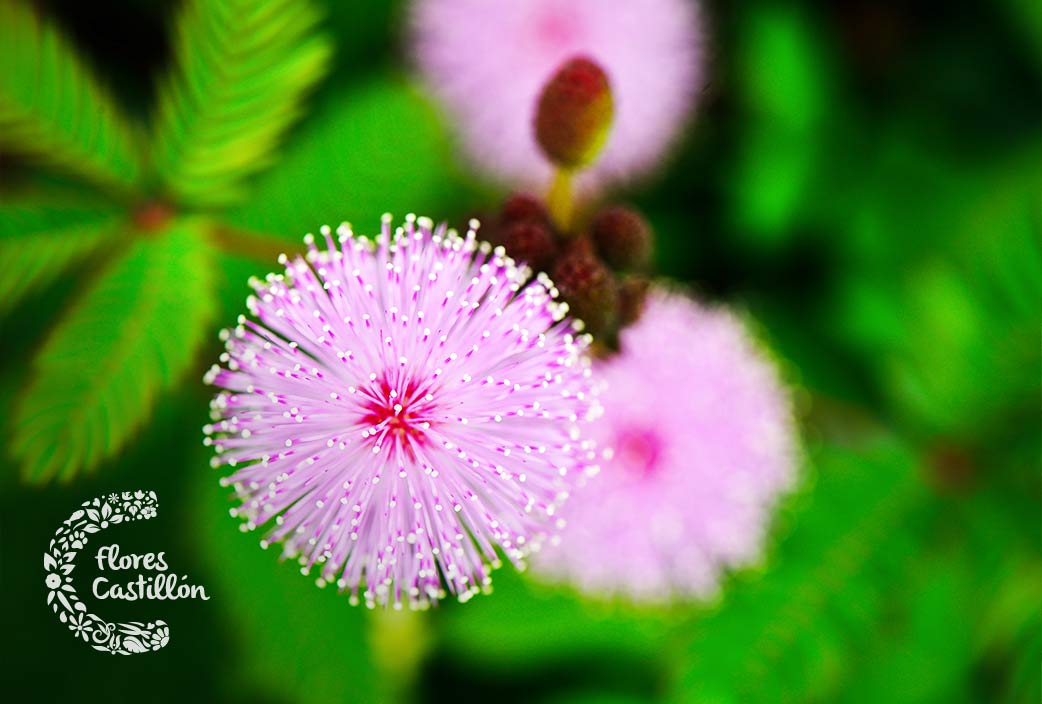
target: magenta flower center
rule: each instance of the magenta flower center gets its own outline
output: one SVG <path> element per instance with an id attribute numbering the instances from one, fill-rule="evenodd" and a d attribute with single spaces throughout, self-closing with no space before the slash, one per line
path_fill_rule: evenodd
<path id="1" fill-rule="evenodd" d="M 534 25 L 536 36 L 546 48 L 557 49 L 572 45 L 577 42 L 580 31 L 579 19 L 574 12 L 570 11 L 566 8 L 549 8 L 537 20 Z"/>
<path id="2" fill-rule="evenodd" d="M 380 448 L 393 444 L 392 449 L 399 449 L 411 457 L 414 444 L 421 447 L 427 440 L 426 431 L 432 427 L 435 407 L 433 395 L 425 389 L 410 388 L 408 383 L 401 384 L 401 392 L 384 379 L 373 389 L 366 390 L 367 401 L 365 405 L 368 412 L 362 419 L 362 424 L 368 426 L 367 437 L 375 438 L 374 446 Z"/>
<path id="3" fill-rule="evenodd" d="M 644 428 L 630 428 L 619 433 L 616 451 L 620 463 L 634 474 L 640 477 L 644 477 L 656 472 L 663 452 L 663 445 L 661 437 L 654 431 Z"/>

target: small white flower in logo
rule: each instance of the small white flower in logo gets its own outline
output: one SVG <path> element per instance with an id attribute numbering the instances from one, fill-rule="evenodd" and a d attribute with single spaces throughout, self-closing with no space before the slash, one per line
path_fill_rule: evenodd
<path id="1" fill-rule="evenodd" d="M 70 618 L 69 627 L 74 633 L 85 641 L 89 639 L 89 634 L 93 629 L 93 625 L 90 618 L 85 616 L 82 612 Z"/>
<path id="2" fill-rule="evenodd" d="M 141 519 L 149 519 L 155 517 L 157 512 L 154 506 L 147 506 L 141 510 Z"/>
<path id="3" fill-rule="evenodd" d="M 71 566 L 58 567 L 52 560 L 52 566 L 66 572 L 65 576 L 53 571 L 45 577 L 45 584 L 49 590 L 47 600 L 47 604 L 57 611 L 58 605 L 55 600 L 63 606 L 68 613 L 72 614 L 79 609 L 72 604 L 79 603 L 75 596 L 75 591 L 68 576 L 67 572 Z"/>

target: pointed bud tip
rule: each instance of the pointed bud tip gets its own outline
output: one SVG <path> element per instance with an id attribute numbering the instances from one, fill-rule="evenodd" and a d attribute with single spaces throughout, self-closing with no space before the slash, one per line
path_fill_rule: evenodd
<path id="1" fill-rule="evenodd" d="M 586 56 L 579 56 L 566 61 L 544 86 L 538 100 L 534 126 L 536 140 L 547 157 L 558 166 L 572 170 L 588 166 L 596 159 L 607 138 L 613 115 L 613 98 L 606 72 L 596 63 Z"/>

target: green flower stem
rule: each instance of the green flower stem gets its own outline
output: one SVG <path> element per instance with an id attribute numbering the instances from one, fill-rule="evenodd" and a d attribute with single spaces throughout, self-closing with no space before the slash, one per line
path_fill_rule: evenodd
<path id="1" fill-rule="evenodd" d="M 573 190 L 573 184 L 574 170 L 563 167 L 559 167 L 556 171 L 547 196 L 547 207 L 554 222 L 562 233 L 566 234 L 570 233 L 575 209 Z"/>
<path id="2" fill-rule="evenodd" d="M 383 701 L 390 703 L 412 701 L 421 666 L 431 644 L 428 615 L 425 611 L 377 609 L 370 612 L 369 646 L 383 686 Z"/>

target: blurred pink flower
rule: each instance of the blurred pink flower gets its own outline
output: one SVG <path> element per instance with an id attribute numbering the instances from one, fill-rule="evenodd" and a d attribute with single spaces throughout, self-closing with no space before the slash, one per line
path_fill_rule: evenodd
<path id="1" fill-rule="evenodd" d="M 412 13 L 413 47 L 421 71 L 457 125 L 469 156 L 489 172 L 515 185 L 542 188 L 550 182 L 551 168 L 536 146 L 533 134 L 534 111 L 541 88 L 564 62 L 580 54 L 590 57 L 606 70 L 614 96 L 615 118 L 603 153 L 593 167 L 580 177 L 579 184 L 588 188 L 641 175 L 659 164 L 692 107 L 702 81 L 702 50 L 699 15 L 694 1 L 685 0 L 415 0 Z"/>
<path id="2" fill-rule="evenodd" d="M 393 235 L 388 217 L 375 244 L 353 235 L 346 224 L 338 230 L 339 247 L 328 228 L 323 228 L 326 248 L 318 249 L 309 235 L 307 257 L 286 261 L 286 273 L 255 282 L 248 306 L 258 322 L 241 317 L 237 328 L 225 333 L 227 351 L 206 379 L 223 389 L 211 404 L 215 422 L 204 429 L 217 452 L 213 464 L 234 469 L 229 479 L 243 503 L 233 514 L 245 517 L 244 530 L 275 520 L 263 543 L 283 542 L 284 554 L 320 571 L 319 585 L 332 582 L 370 605 L 425 607 L 452 592 L 464 600 L 488 583 L 498 548 L 513 562 L 538 546 L 557 508 L 596 456 L 581 434 L 587 417 L 595 411 L 586 337 L 574 338 L 544 276 L 524 285 L 528 272 L 478 240 L 473 228 L 465 237 L 412 216 Z"/>
<path id="3" fill-rule="evenodd" d="M 796 443 L 789 399 L 774 369 L 733 314 L 719 309 L 706 309 L 682 296 L 653 289 L 641 320 L 621 333 L 621 352 L 596 367 L 603 384 L 604 415 L 594 426 L 593 440 L 606 449 L 600 473 L 561 512 L 567 524 L 558 541 L 541 551 L 534 567 L 551 578 L 570 581 L 584 591 L 606 594 L 619 593 L 636 600 L 663 601 L 676 596 L 709 597 L 716 590 L 724 571 L 754 561 L 759 556 L 773 509 L 780 494 L 792 484 L 795 472 Z"/>

